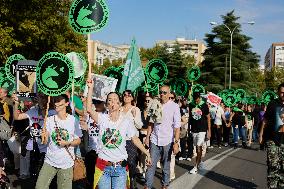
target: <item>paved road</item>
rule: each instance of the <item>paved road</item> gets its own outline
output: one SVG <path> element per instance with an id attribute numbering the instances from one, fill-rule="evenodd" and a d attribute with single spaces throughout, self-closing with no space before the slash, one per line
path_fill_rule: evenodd
<path id="1" fill-rule="evenodd" d="M 176 179 L 172 181 L 169 188 L 172 189 L 208 189 L 206 188 L 215 189 L 225 189 L 230 188 L 245 189 L 262 188 L 266 188 L 266 156 L 264 151 L 258 151 L 256 150 L 258 146 L 253 146 L 252 149 L 244 149 L 240 148 L 236 149 L 230 148 L 225 148 L 220 149 L 216 148 L 210 149 L 206 156 L 204 163 L 205 165 L 204 170 L 195 175 L 188 174 L 188 171 L 193 167 L 194 161 L 185 161 L 176 162 Z M 155 181 L 153 188 L 157 189 L 161 188 L 160 180 L 161 176 L 161 170 L 157 170 Z M 143 189 L 143 186 L 139 184 L 139 189 Z"/>

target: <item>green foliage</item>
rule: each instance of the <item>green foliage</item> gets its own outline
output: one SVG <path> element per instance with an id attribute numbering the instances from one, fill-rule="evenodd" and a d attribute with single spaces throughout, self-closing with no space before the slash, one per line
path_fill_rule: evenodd
<path id="1" fill-rule="evenodd" d="M 275 67 L 269 71 L 266 71 L 265 74 L 265 81 L 266 89 L 270 89 L 275 91 L 277 89 L 278 85 L 279 85 L 284 82 L 284 69 L 279 67 Z"/>
<path id="2" fill-rule="evenodd" d="M 76 34 L 69 25 L 68 20 L 68 14 L 71 3 L 71 0 L 23 0 L 2 0 L 0 7 L 0 62 L 5 62 L 8 57 L 13 54 L 21 54 L 28 59 L 38 60 L 45 54 L 49 52 L 59 52 L 65 54 L 72 51 L 79 52 L 86 52 L 86 38 L 82 35 Z"/>
<path id="3" fill-rule="evenodd" d="M 207 48 L 204 53 L 204 57 L 205 59 L 202 63 L 202 70 L 201 68 L 202 77 L 201 78 L 203 83 L 207 90 L 217 92 L 225 88 L 225 76 L 227 79 L 227 87 L 229 82 L 229 66 L 230 44 L 230 33 L 228 29 L 223 25 L 218 25 L 213 28 L 211 33 L 205 35 L 205 41 L 207 44 Z M 248 81 L 250 77 L 250 69 L 254 69 L 258 68 L 259 57 L 260 56 L 250 50 L 251 46 L 249 43 L 250 37 L 242 34 L 241 25 L 237 22 L 239 18 L 234 15 L 234 11 L 232 11 L 222 16 L 223 24 L 226 24 L 232 31 L 236 26 L 236 28 L 233 34 L 232 69 L 232 88 L 242 88 L 246 90 L 251 90 L 250 85 L 245 81 Z M 227 70 L 226 67 L 226 61 L 227 63 Z"/>

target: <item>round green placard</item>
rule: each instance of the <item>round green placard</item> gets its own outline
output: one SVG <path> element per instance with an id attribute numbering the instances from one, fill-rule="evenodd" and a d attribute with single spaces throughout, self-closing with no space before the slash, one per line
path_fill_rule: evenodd
<path id="1" fill-rule="evenodd" d="M 177 78 L 173 80 L 171 84 L 171 90 L 175 92 L 178 96 L 185 96 L 188 92 L 188 85 L 186 81 L 184 79 L 180 78 Z"/>
<path id="2" fill-rule="evenodd" d="M 277 96 L 277 95 L 274 91 L 268 90 L 264 92 L 262 96 L 262 102 L 266 103 L 266 104 L 270 102 L 272 100 L 278 97 Z"/>
<path id="3" fill-rule="evenodd" d="M 239 89 L 235 90 L 234 94 L 236 98 L 237 101 L 241 101 L 245 98 L 246 94 L 245 90 L 243 89 Z"/>
<path id="4" fill-rule="evenodd" d="M 160 83 L 164 82 L 167 78 L 168 74 L 168 70 L 166 65 L 162 60 L 158 59 L 152 59 L 147 63 L 145 71 L 147 78 L 151 81 L 155 83 Z"/>
<path id="5" fill-rule="evenodd" d="M 147 85 L 148 86 L 144 85 L 143 89 L 146 93 L 146 91 L 150 92 L 154 91 L 158 91 L 158 84 L 157 83 L 149 82 L 148 81 Z"/>
<path id="6" fill-rule="evenodd" d="M 72 84 L 74 77 L 74 69 L 73 64 L 68 57 L 67 57 L 63 54 L 56 52 L 52 52 L 45 54 L 39 61 L 36 71 L 37 81 L 38 88 L 45 94 L 51 96 L 57 96 L 66 92 L 72 85 Z"/>
<path id="7" fill-rule="evenodd" d="M 19 60 L 25 60 L 25 57 L 19 54 L 15 54 L 11 56 L 7 59 L 5 66 L 5 69 L 7 77 L 12 81 L 15 81 L 16 71 L 16 67 Z"/>
<path id="8" fill-rule="evenodd" d="M 235 105 L 237 101 L 238 100 L 234 97 L 236 96 L 232 94 L 228 94 L 225 98 L 224 96 L 223 102 L 224 100 L 224 104 L 228 107 L 231 107 Z"/>
<path id="9" fill-rule="evenodd" d="M 0 70 L 0 79 L 4 79 L 6 76 L 6 72 L 4 67 L 1 67 Z"/>
<path id="10" fill-rule="evenodd" d="M 256 104 L 257 102 L 257 97 L 253 96 L 251 96 L 247 98 L 247 103 L 250 104 Z"/>
<path id="11" fill-rule="evenodd" d="M 3 78 L 0 80 L 0 84 L 1 88 L 6 88 L 8 90 L 8 94 L 10 95 L 14 94 L 13 93 L 16 89 L 16 87 L 15 82 L 12 81 L 8 78 Z"/>
<path id="12" fill-rule="evenodd" d="M 200 78 L 201 74 L 200 69 L 198 66 L 193 66 L 192 68 L 188 70 L 187 75 L 188 79 L 191 81 L 195 81 Z"/>
<path id="13" fill-rule="evenodd" d="M 100 31 L 103 27 L 105 27 L 108 22 L 109 18 L 109 10 L 105 0 L 74 0 L 72 4 L 69 13 L 69 21 L 70 25 L 75 32 L 82 34 L 87 34 Z"/>
<path id="14" fill-rule="evenodd" d="M 87 65 L 86 60 L 82 54 L 74 52 L 70 52 L 72 53 L 67 53 L 66 56 L 70 59 L 73 64 L 74 68 L 74 78 L 80 78 L 82 75 L 83 77 L 87 68 Z"/>
<path id="15" fill-rule="evenodd" d="M 202 85 L 198 84 L 194 84 L 196 85 L 193 85 L 192 89 L 192 93 L 195 92 L 197 92 L 205 94 L 205 89 Z"/>

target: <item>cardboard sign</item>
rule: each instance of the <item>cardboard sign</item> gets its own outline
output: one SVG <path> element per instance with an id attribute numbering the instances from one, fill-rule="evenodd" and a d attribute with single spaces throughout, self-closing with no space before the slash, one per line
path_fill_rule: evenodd
<path id="1" fill-rule="evenodd" d="M 36 66 L 38 62 L 33 60 L 22 60 L 24 61 L 19 61 L 19 62 L 16 69 L 16 86 L 17 96 L 22 98 L 22 100 L 28 100 L 25 98 L 33 98 L 35 97 L 37 92 L 36 83 Z"/>
<path id="2" fill-rule="evenodd" d="M 7 77 L 12 81 L 15 81 L 16 73 L 16 65 L 17 65 L 19 60 L 25 60 L 25 57 L 19 54 L 15 54 L 11 56 L 7 59 L 7 61 L 5 65 L 5 69 Z"/>
<path id="3" fill-rule="evenodd" d="M 117 82 L 119 80 L 109 77 L 108 77 L 101 75 L 96 74 L 92 74 L 91 77 L 93 79 L 94 83 L 93 99 L 99 100 L 101 101 L 105 101 L 107 97 L 107 96 L 110 92 L 114 92 L 116 88 Z M 85 90 L 85 95 L 87 94 L 88 88 L 86 85 Z"/>

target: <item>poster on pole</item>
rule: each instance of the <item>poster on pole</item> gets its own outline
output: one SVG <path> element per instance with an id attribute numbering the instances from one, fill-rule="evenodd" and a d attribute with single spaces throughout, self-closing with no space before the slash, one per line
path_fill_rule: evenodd
<path id="1" fill-rule="evenodd" d="M 16 70 L 16 86 L 17 96 L 22 100 L 32 100 L 30 99 L 36 97 L 37 90 L 36 85 L 36 66 L 38 62 L 33 60 L 21 60 L 23 61 L 19 61 Z"/>
<path id="2" fill-rule="evenodd" d="M 117 79 L 105 76 L 96 74 L 92 74 L 91 77 L 94 82 L 94 87 L 93 94 L 92 98 L 96 100 L 105 101 L 107 97 L 107 96 L 110 92 L 114 92 L 115 91 L 118 80 Z M 83 94 L 87 95 L 87 91 L 88 89 L 86 85 L 85 89 L 85 93 Z"/>

